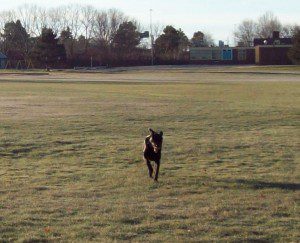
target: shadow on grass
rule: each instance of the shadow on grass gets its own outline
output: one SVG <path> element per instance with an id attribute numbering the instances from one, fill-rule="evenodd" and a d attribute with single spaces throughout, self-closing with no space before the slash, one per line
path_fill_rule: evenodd
<path id="1" fill-rule="evenodd" d="M 238 184 L 242 184 L 248 186 L 249 186 L 254 189 L 259 189 L 274 188 L 286 190 L 294 190 L 292 191 L 300 190 L 300 184 L 298 183 L 291 183 L 273 182 L 268 182 L 252 180 L 239 179 L 234 181 L 230 181 Z"/>

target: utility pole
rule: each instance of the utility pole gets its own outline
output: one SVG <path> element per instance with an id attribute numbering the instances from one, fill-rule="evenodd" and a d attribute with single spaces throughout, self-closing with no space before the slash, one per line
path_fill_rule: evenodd
<path id="1" fill-rule="evenodd" d="M 151 64 L 153 67 L 154 63 L 154 56 L 153 43 L 154 39 L 153 41 L 153 32 L 152 27 L 153 29 L 152 24 L 152 14 L 153 10 L 151 8 L 150 11 L 150 34 L 151 50 Z"/>

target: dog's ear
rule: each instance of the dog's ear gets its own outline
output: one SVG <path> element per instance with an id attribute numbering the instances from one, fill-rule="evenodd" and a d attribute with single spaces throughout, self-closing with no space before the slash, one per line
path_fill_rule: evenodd
<path id="1" fill-rule="evenodd" d="M 151 135 L 155 134 L 154 133 L 154 131 L 150 128 L 148 129 Z"/>
<path id="2" fill-rule="evenodd" d="M 161 130 L 160 135 L 163 136 L 163 132 Z"/>

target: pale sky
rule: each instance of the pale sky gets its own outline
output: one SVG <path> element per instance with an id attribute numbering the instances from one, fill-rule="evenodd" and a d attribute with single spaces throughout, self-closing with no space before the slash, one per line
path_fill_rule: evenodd
<path id="1" fill-rule="evenodd" d="M 89 4 L 101 9 L 113 8 L 117 8 L 121 10 L 127 15 L 136 18 L 145 26 L 149 26 L 149 10 L 153 8 L 153 23 L 157 22 L 163 25 L 173 25 L 177 28 L 181 28 L 186 33 L 188 37 L 192 37 L 193 33 L 200 30 L 205 32 L 209 32 L 216 41 L 221 40 L 233 42 L 232 38 L 234 27 L 244 19 L 256 19 L 267 11 L 273 12 L 283 24 L 300 24 L 300 0 L 208 0 L 80 0 L 4 0 L 0 0 L 0 11 L 15 8 L 23 4 L 35 4 L 44 7 L 55 7 L 72 3 L 75 4 Z"/>

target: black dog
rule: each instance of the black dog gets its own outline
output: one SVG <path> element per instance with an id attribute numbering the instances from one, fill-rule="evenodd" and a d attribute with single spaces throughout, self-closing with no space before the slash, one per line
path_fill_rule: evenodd
<path id="1" fill-rule="evenodd" d="M 144 159 L 147 164 L 149 172 L 149 176 L 153 179 L 153 168 L 150 162 L 150 161 L 154 161 L 156 164 L 155 182 L 156 180 L 157 182 L 159 170 L 161 157 L 161 153 L 163 138 L 163 132 L 157 133 L 150 128 L 149 129 L 150 135 L 146 137 L 145 141 L 144 142 Z"/>

